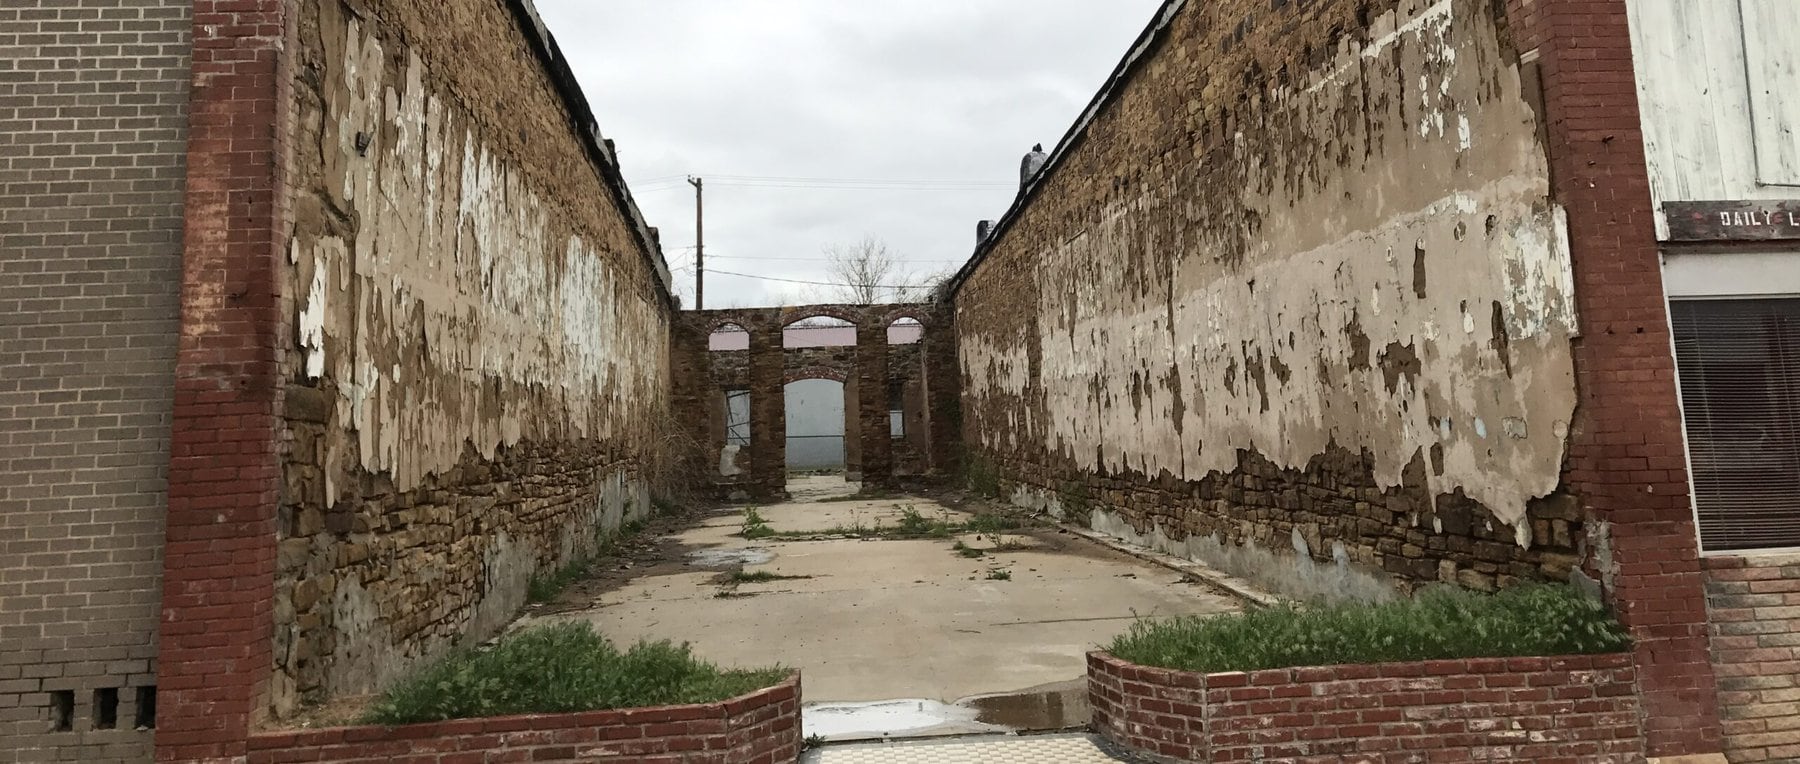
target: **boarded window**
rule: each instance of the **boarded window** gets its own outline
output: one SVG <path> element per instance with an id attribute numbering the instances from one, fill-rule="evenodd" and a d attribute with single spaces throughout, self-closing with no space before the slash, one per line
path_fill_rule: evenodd
<path id="1" fill-rule="evenodd" d="M 1677 362 L 1702 545 L 1707 551 L 1800 547 L 1800 298 L 1684 300 L 1671 303 Z"/>
<path id="2" fill-rule="evenodd" d="M 746 389 L 730 389 L 725 391 L 726 411 L 726 436 L 725 440 L 728 445 L 746 446 L 750 445 L 750 426 L 751 420 L 750 391 Z"/>
<path id="3" fill-rule="evenodd" d="M 1758 182 L 1763 185 L 1800 186 L 1800 96 L 1800 25 L 1795 0 L 1740 0 Z"/>

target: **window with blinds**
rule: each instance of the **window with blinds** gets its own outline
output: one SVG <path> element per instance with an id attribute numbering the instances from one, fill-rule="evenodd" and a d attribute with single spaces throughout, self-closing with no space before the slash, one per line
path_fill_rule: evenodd
<path id="1" fill-rule="evenodd" d="M 1708 551 L 1800 547 L 1800 298 L 1676 300 L 1670 306 L 1696 505 L 1703 548 Z"/>

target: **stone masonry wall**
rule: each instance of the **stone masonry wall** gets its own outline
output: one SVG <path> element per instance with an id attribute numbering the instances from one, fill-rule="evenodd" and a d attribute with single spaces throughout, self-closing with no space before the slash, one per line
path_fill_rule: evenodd
<path id="1" fill-rule="evenodd" d="M 1732 763 L 1800 761 L 1800 554 L 1768 554 L 1707 558 L 1707 598 L 1712 630 L 1712 647 L 1727 756 Z"/>
<path id="2" fill-rule="evenodd" d="M 980 474 L 1017 502 L 1079 517 L 1102 530 L 1197 556 L 1298 596 L 1380 597 L 1396 582 L 1451 581 L 1488 589 L 1521 578 L 1563 578 L 1575 567 L 1584 533 L 1582 512 L 1560 483 L 1577 400 L 1571 346 L 1576 330 L 1565 212 L 1550 197 L 1550 171 L 1535 105 L 1535 80 L 1524 76 L 1500 9 L 1485 0 L 1277 3 L 1234 1 L 1166 4 L 1165 23 L 1072 146 L 1064 147 L 981 252 L 955 293 L 965 437 Z"/>
<path id="3" fill-rule="evenodd" d="M 95 762 L 148 760 L 153 719 L 174 368 L 180 316 L 182 216 L 190 71 L 190 2 L 170 0 L 12 2 L 0 7 L 0 762 L 66 760 Z"/>
<path id="4" fill-rule="evenodd" d="M 278 717 L 336 694 L 372 692 L 420 661 L 494 633 L 524 604 L 530 576 L 560 566 L 620 525 L 649 511 L 668 419 L 670 300 L 661 256 L 618 180 L 618 169 L 566 73 L 527 3 L 516 0 L 306 0 L 296 5 L 292 88 L 295 107 L 289 197 L 293 215 L 282 301 L 295 329 L 284 360 L 287 433 L 280 518 L 272 711 Z"/>

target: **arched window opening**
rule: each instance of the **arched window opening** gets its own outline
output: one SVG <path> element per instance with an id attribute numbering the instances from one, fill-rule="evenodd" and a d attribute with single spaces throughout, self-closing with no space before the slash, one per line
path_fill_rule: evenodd
<path id="1" fill-rule="evenodd" d="M 847 347 L 857 345 L 856 326 L 848 321 L 834 317 L 822 316 L 815 316 L 796 321 L 786 326 L 783 331 L 783 348 Z"/>
<path id="2" fill-rule="evenodd" d="M 887 341 L 889 345 L 907 345 L 920 343 L 924 335 L 924 328 L 921 322 L 915 318 L 903 317 L 892 322 L 887 329 Z"/>
<path id="3" fill-rule="evenodd" d="M 749 350 L 750 334 L 743 326 L 733 323 L 727 323 L 720 326 L 712 332 L 709 338 L 709 351 L 726 351 Z"/>

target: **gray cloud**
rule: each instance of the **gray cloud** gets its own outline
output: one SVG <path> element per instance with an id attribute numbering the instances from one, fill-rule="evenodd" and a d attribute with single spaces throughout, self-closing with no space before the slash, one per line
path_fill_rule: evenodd
<path id="1" fill-rule="evenodd" d="M 799 280 L 827 280 L 822 249 L 871 235 L 884 240 L 921 274 L 951 270 L 971 253 L 975 220 L 1000 216 L 1013 197 L 1019 158 L 1033 143 L 1058 141 L 1160 3 L 1156 0 L 916 0 L 899 4 L 811 0 L 537 0 L 539 11 L 571 61 L 605 134 L 617 142 L 628 181 L 651 224 L 657 226 L 687 305 L 692 305 L 693 201 L 685 175 L 711 177 L 706 193 L 708 268 Z M 728 185 L 727 175 L 820 178 L 969 180 L 1005 185 L 974 190 L 770 188 Z M 708 274 L 708 306 L 773 304 L 802 295 L 806 287 Z"/>

